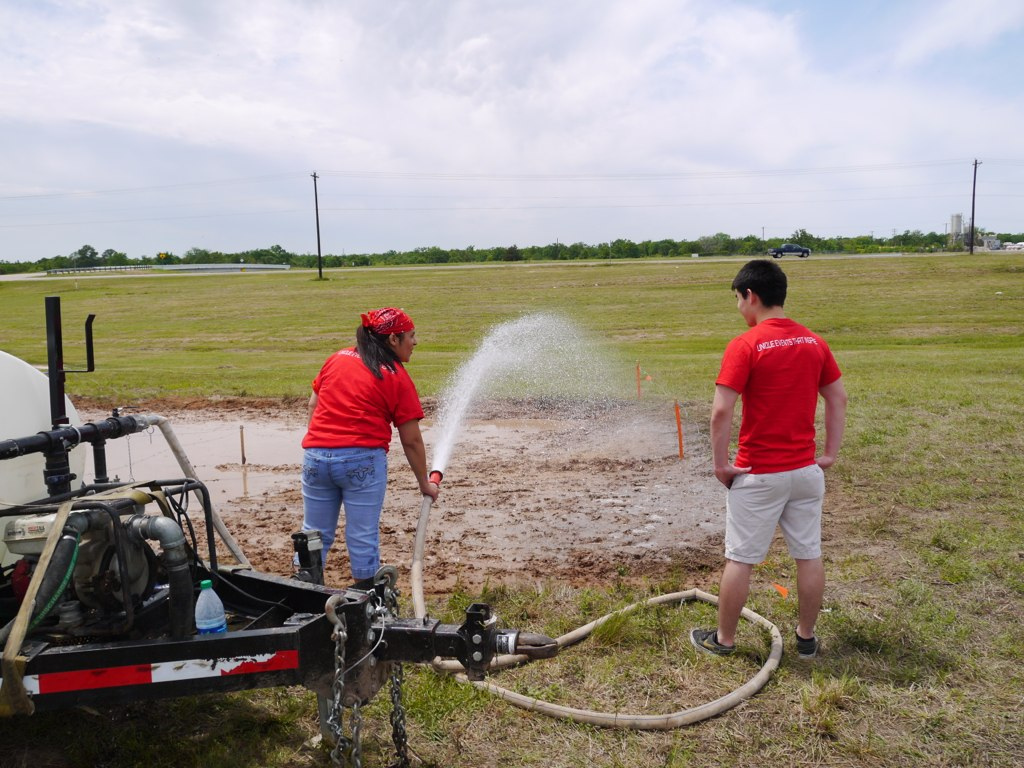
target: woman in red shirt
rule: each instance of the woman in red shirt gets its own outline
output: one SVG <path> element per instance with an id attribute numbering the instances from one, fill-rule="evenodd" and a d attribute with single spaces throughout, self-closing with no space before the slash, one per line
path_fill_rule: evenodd
<path id="1" fill-rule="evenodd" d="M 421 492 L 435 500 L 440 489 L 428 479 L 426 452 L 418 422 L 424 415 L 415 386 L 402 364 L 407 363 L 417 342 L 413 322 L 403 310 L 387 307 L 361 315 L 362 325 L 356 330 L 356 347 L 340 350 L 327 359 L 312 385 L 313 391 L 308 404 L 309 424 L 302 445 L 304 452 L 302 483 L 304 510 L 303 530 L 320 531 L 325 559 L 334 538 L 342 505 L 345 511 L 345 539 L 353 579 L 368 586 L 380 565 L 379 524 L 387 482 L 387 456 L 394 425 Z"/>

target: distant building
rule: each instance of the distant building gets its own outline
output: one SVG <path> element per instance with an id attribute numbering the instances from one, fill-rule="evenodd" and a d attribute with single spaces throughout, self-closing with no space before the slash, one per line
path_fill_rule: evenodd
<path id="1" fill-rule="evenodd" d="M 955 244 L 963 241 L 963 215 L 960 213 L 953 213 L 951 217 L 949 229 L 949 240 L 950 244 Z"/>

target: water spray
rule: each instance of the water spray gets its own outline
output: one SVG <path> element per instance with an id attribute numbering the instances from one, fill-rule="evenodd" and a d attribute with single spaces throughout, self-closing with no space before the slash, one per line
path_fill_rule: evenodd
<path id="1" fill-rule="evenodd" d="M 440 472 L 446 471 L 462 425 L 472 406 L 482 395 L 551 396 L 573 396 L 583 408 L 599 399 L 612 399 L 622 388 L 622 383 L 615 380 L 601 350 L 581 328 L 568 318 L 555 313 L 542 312 L 529 314 L 494 327 L 483 340 L 470 359 L 459 368 L 443 394 L 437 416 L 439 434 L 435 442 L 433 466 Z"/>

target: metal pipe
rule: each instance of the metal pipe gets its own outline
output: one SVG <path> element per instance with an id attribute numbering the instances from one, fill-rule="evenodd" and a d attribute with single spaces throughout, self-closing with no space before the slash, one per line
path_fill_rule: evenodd
<path id="1" fill-rule="evenodd" d="M 194 618 L 194 609 L 192 599 L 192 581 L 185 537 L 179 525 L 172 519 L 160 516 L 140 514 L 132 516 L 125 525 L 131 533 L 143 539 L 159 541 L 164 554 L 164 564 L 167 571 L 170 594 L 169 612 L 171 624 L 171 638 L 177 640 L 183 639 L 191 635 Z"/>
<path id="2" fill-rule="evenodd" d="M 65 426 L 19 438 L 0 440 L 0 460 L 9 459 L 36 453 L 48 453 L 56 451 L 67 451 L 82 443 L 94 443 L 101 440 L 120 437 L 141 431 L 150 425 L 139 417 L 131 416 L 115 416 L 96 422 L 92 422 L 76 426 Z"/>

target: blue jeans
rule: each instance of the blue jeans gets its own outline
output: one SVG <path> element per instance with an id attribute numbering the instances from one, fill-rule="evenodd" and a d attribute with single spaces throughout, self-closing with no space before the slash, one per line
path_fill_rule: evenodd
<path id="1" fill-rule="evenodd" d="M 358 580 L 374 576 L 380 566 L 380 547 L 379 524 L 387 483 L 387 452 L 381 448 L 352 447 L 348 448 L 305 448 L 302 475 L 304 511 L 303 530 L 318 530 L 322 536 L 324 563 L 333 542 L 342 505 L 345 511 L 345 539 L 353 579 Z"/>

